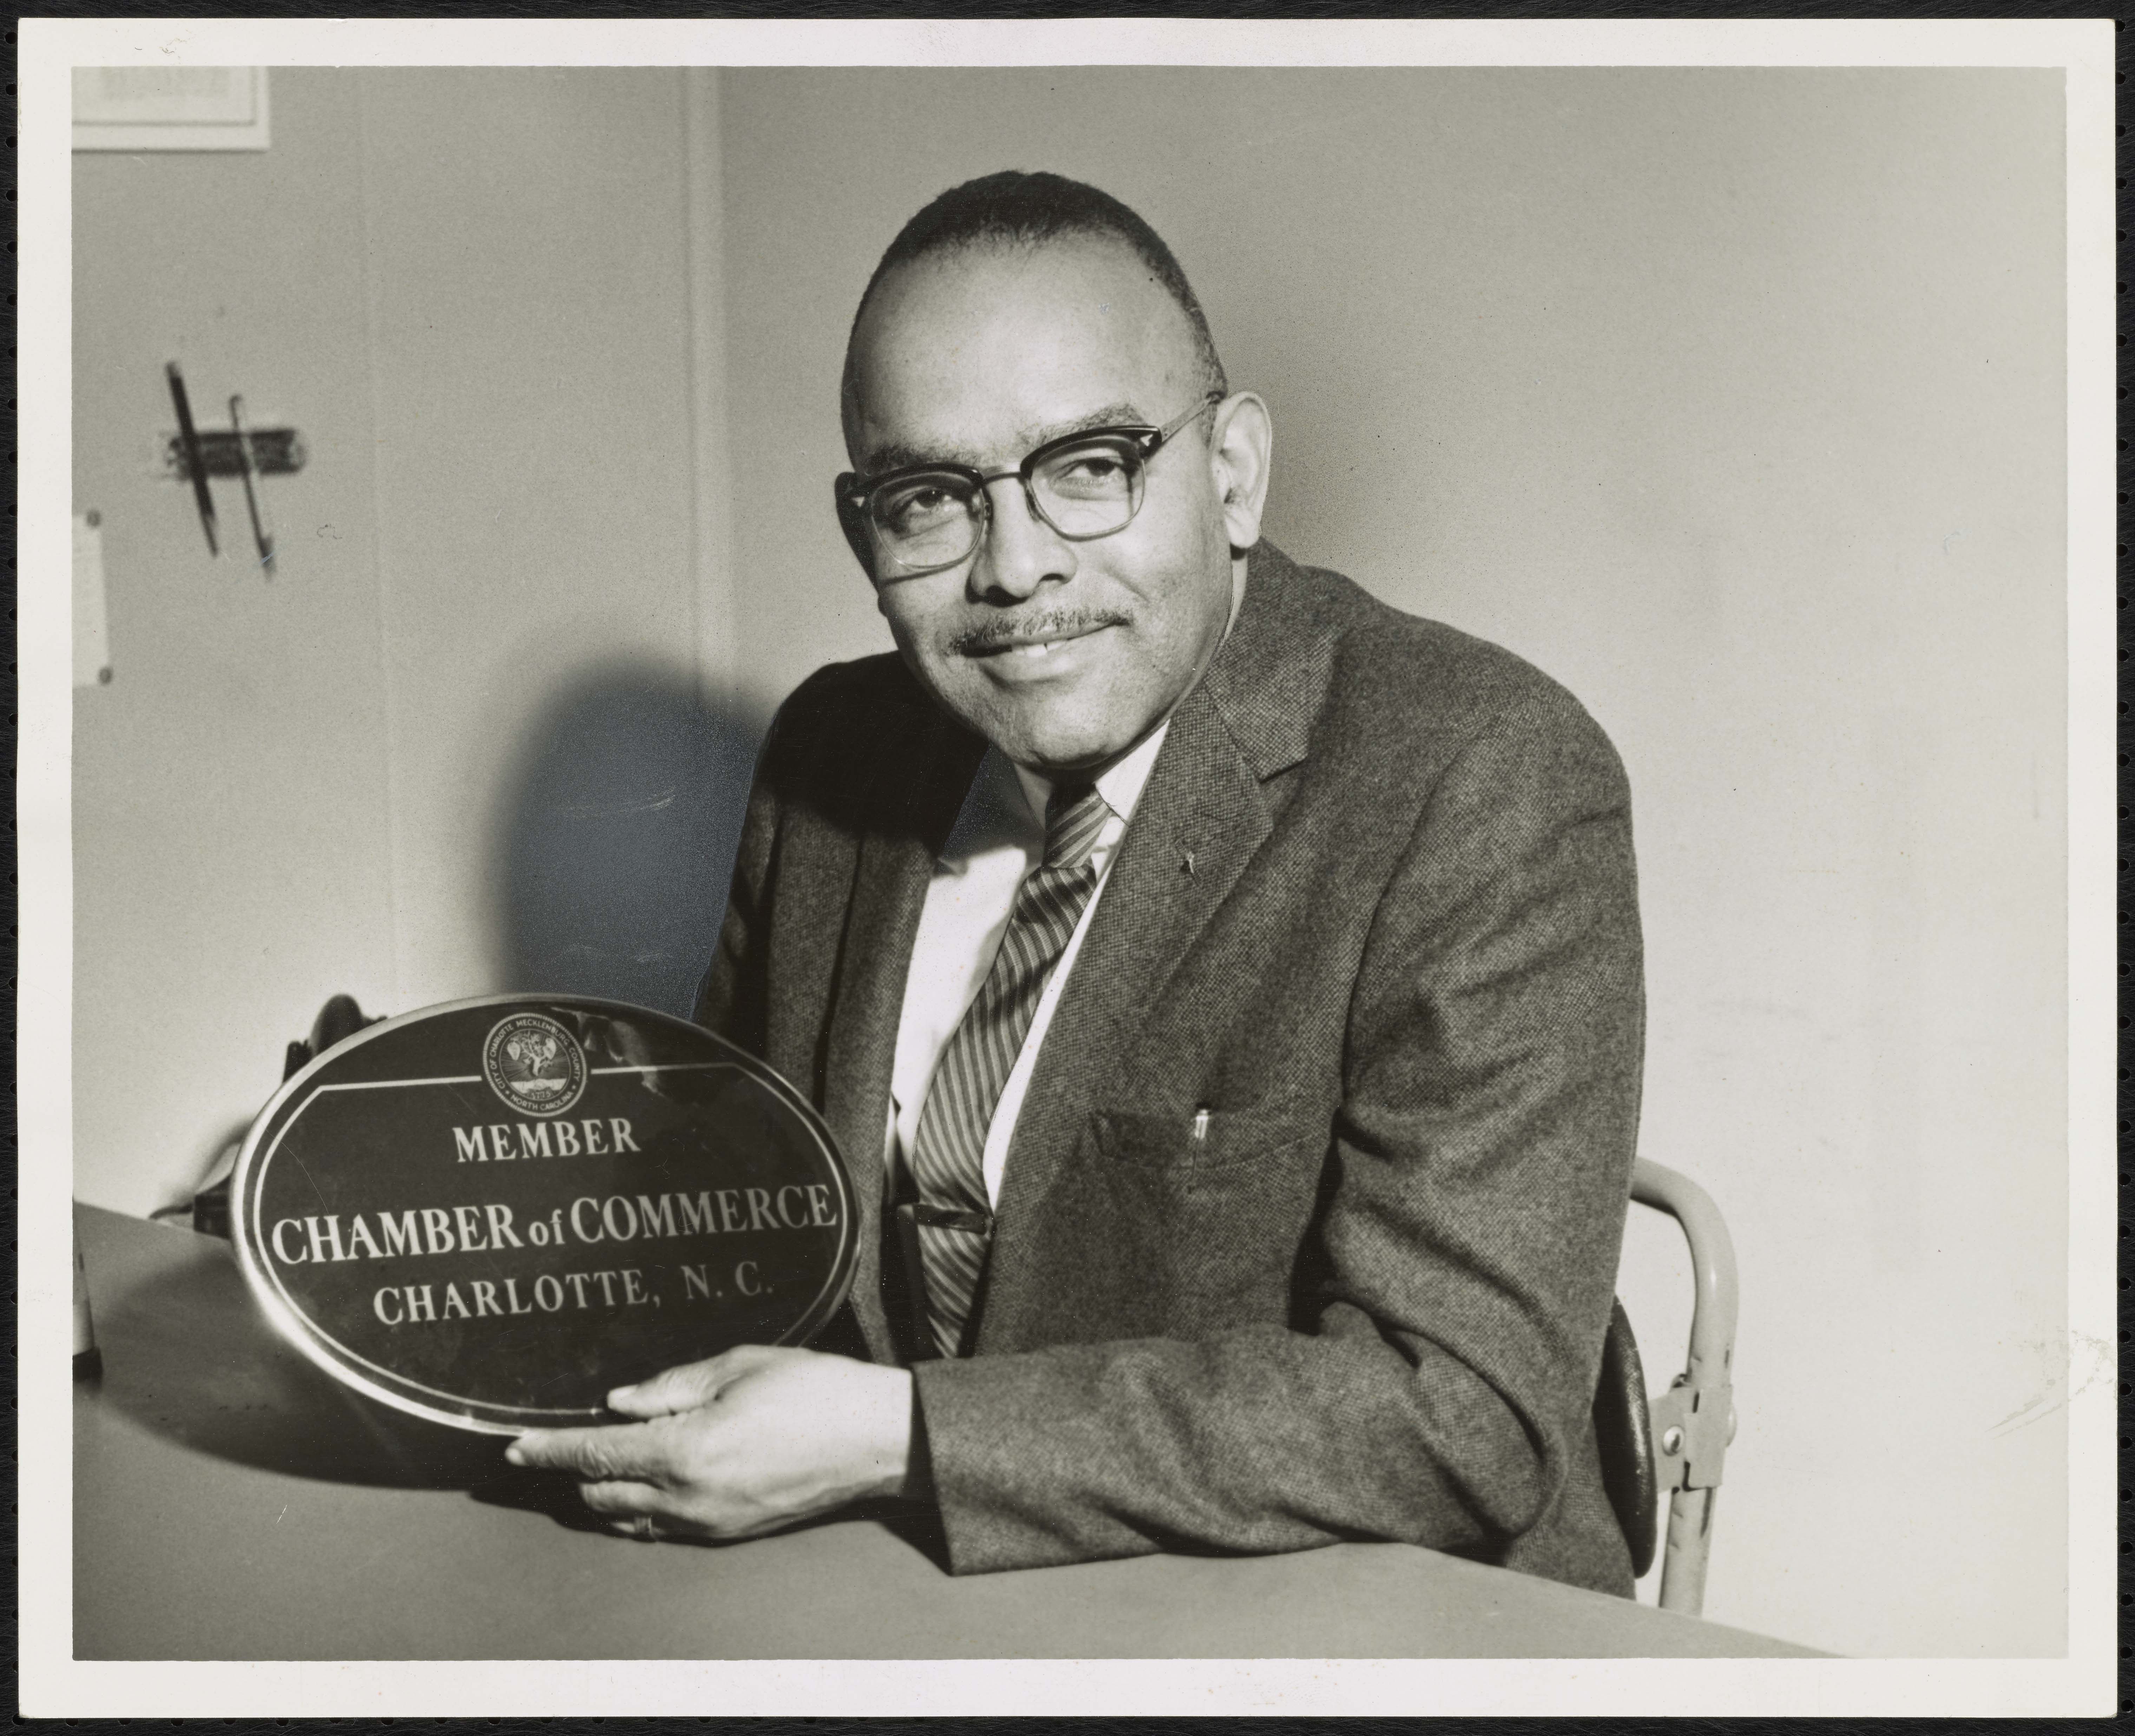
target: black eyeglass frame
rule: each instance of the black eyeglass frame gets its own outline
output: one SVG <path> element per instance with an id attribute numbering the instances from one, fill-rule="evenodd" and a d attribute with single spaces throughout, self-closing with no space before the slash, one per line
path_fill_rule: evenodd
<path id="1" fill-rule="evenodd" d="M 971 558 L 984 544 L 993 511 L 989 485 L 998 481 L 1018 479 L 1031 513 L 1067 541 L 1090 541 L 1120 533 L 1140 511 L 1140 496 L 1135 495 L 1126 519 L 1120 525 L 1101 532 L 1069 532 L 1056 524 L 1037 498 L 1033 480 L 1037 469 L 1053 455 L 1108 436 L 1128 439 L 1135 452 L 1135 478 L 1166 443 L 1201 416 L 1223 402 L 1227 394 L 1213 389 L 1193 407 L 1166 425 L 1118 424 L 1083 429 L 1045 442 L 1026 454 L 1016 467 L 990 473 L 954 462 L 939 462 L 902 467 L 866 478 L 849 471 L 836 477 L 833 490 L 840 526 L 856 559 L 874 583 L 883 584 L 946 571 Z M 952 560 L 916 567 L 905 566 L 884 553 L 882 557 L 897 568 L 887 578 L 875 572 L 877 546 L 869 532 L 869 501 L 882 487 L 921 475 L 946 475 L 968 481 L 980 509 L 972 514 L 976 526 L 971 547 Z"/>

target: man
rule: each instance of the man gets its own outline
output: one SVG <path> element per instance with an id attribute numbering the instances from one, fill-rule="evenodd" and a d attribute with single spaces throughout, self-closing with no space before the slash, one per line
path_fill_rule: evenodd
<path id="1" fill-rule="evenodd" d="M 525 1436 L 512 1457 L 576 1472 L 590 1506 L 638 1536 L 742 1537 L 875 1494 L 933 1501 L 958 1572 L 1175 1550 L 1280 1551 L 1347 1538 L 1402 1539 L 1596 1588 L 1629 1592 L 1628 1555 L 1602 1489 L 1590 1418 L 1633 1160 L 1642 1033 L 1639 948 L 1625 785 L 1610 745 L 1569 695 L 1506 652 L 1381 606 L 1339 575 L 1297 568 L 1259 538 L 1271 442 L 1265 404 L 1227 386 L 1199 307 L 1163 242 L 1106 195 L 1055 177 L 998 174 L 943 194 L 893 242 L 860 302 L 847 356 L 840 514 L 898 652 L 818 672 L 788 700 L 764 748 L 700 1019 L 763 1057 L 814 1097 L 853 1163 L 864 1208 L 845 1354 L 744 1348 L 612 1395 L 623 1425 Z"/>

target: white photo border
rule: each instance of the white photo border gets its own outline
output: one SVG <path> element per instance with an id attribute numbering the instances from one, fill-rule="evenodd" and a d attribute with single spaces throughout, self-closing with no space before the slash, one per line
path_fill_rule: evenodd
<path id="1" fill-rule="evenodd" d="M 2058 67 L 2066 76 L 2068 132 L 2070 1341 L 2115 1352 L 2113 844 L 2115 681 L 2113 24 L 2100 20 L 1204 22 L 1174 19 L 724 22 L 30 18 L 18 22 L 21 141 L 19 573 L 41 576 L 18 587 L 20 968 L 17 1065 L 20 1153 L 19 1240 L 20 1706 L 34 1716 L 438 1715 L 990 1714 L 1043 1706 L 1082 1713 L 1288 1713 L 2109 1715 L 2116 1697 L 2116 1381 L 2095 1381 L 2070 1397 L 2069 1656 L 2050 1660 L 961 1661 L 864 1662 L 92 1663 L 71 1657 L 70 1487 L 70 1395 L 56 1350 L 72 1275 L 64 1236 L 71 1148 L 70 622 L 65 573 L 70 570 L 70 69 L 77 65 L 967 65 Z"/>

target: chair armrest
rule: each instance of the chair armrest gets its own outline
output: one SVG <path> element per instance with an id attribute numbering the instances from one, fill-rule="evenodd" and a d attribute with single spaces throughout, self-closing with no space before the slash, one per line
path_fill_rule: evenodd
<path id="1" fill-rule="evenodd" d="M 1716 1488 L 1721 1482 L 1726 1451 L 1736 1429 L 1731 1369 L 1739 1307 L 1736 1265 L 1731 1237 L 1717 1207 L 1706 1192 L 1689 1177 L 1642 1158 L 1635 1163 L 1631 1188 L 1632 1199 L 1673 1216 L 1686 1236 L 1693 1269 L 1694 1302 L 1687 1368 L 1650 1406 L 1660 1478 L 1663 1487 L 1687 1490 Z"/>

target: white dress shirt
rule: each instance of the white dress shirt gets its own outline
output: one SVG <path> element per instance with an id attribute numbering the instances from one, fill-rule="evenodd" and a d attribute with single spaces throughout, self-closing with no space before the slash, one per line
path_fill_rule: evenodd
<path id="1" fill-rule="evenodd" d="M 927 1089 L 944 1049 L 990 972 L 1024 876 L 1043 859 L 1046 810 L 1053 784 L 989 747 L 939 858 L 925 900 L 908 970 L 898 1034 L 885 1157 L 893 1169 L 910 1161 Z M 1040 1047 L 1106 883 L 1112 860 L 1168 731 L 1168 722 L 1095 781 L 1110 810 L 1092 853 L 1098 880 L 1041 997 L 989 1125 L 982 1168 L 989 1202 L 997 1205 L 1008 1149 Z"/>

